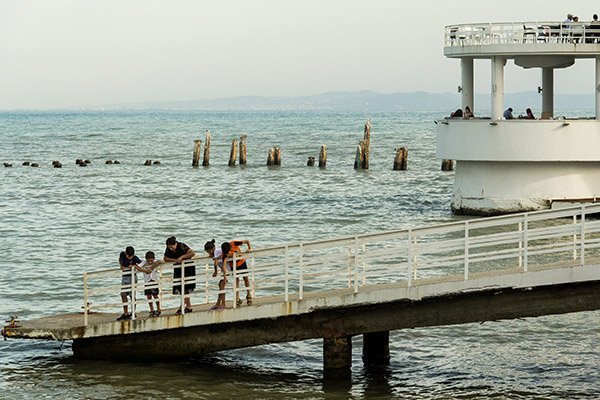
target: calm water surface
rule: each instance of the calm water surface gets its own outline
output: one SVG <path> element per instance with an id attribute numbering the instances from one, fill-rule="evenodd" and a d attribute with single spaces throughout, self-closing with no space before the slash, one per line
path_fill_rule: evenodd
<path id="1" fill-rule="evenodd" d="M 212 112 L 107 112 L 31 113 L 0 113 L 0 162 L 13 162 L 14 168 L 0 168 L 0 248 L 5 249 L 0 260 L 0 317 L 16 314 L 25 319 L 80 309 L 83 271 L 115 267 L 118 254 L 127 244 L 135 246 L 139 255 L 149 249 L 162 254 L 165 238 L 174 235 L 200 252 L 206 239 L 248 238 L 256 247 L 390 229 L 399 229 L 457 219 L 449 211 L 453 174 L 440 172 L 440 162 L 435 155 L 435 113 Z M 224 352 L 188 362 L 147 364 L 74 361 L 69 343 L 9 340 L 0 342 L 0 398 L 196 398 L 351 399 L 405 398 L 426 399 L 527 398 L 552 399 L 600 397 L 599 313 L 593 312 L 530 319 L 400 331 L 391 333 L 391 364 L 387 369 L 369 370 L 362 367 L 360 337 L 355 340 L 351 382 L 323 382 L 321 341 L 308 341 Z M 369 171 L 353 171 L 354 152 L 367 117 L 373 124 L 371 166 Z M 211 168 L 190 168 L 194 139 L 203 139 L 206 128 L 212 131 Z M 244 133 L 248 135 L 248 167 L 227 167 L 230 142 Z M 317 156 L 321 144 L 328 145 L 328 169 L 306 168 L 307 156 Z M 409 171 L 391 171 L 396 147 L 409 147 Z M 269 169 L 265 165 L 269 147 L 282 147 L 282 167 Z M 74 165 L 77 158 L 90 159 L 93 163 L 85 169 Z M 21 167 L 22 161 L 40 162 L 40 168 Z M 143 166 L 145 159 L 160 160 L 162 165 Z M 61 160 L 63 169 L 52 169 L 51 160 Z M 108 159 L 121 161 L 121 165 L 104 165 Z"/>

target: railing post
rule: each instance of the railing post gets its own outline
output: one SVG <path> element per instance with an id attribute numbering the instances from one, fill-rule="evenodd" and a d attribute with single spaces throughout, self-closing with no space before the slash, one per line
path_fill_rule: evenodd
<path id="1" fill-rule="evenodd" d="M 366 265 L 365 261 L 366 251 L 366 244 L 363 240 L 362 247 L 362 256 L 363 254 L 362 261 L 362 273 L 363 271 L 362 278 L 362 285 L 365 286 L 366 284 Z"/>
<path id="2" fill-rule="evenodd" d="M 577 258 L 577 234 L 576 230 L 577 220 L 577 215 L 573 215 L 573 232 L 574 230 L 573 237 L 573 260 L 576 260 Z"/>
<path id="3" fill-rule="evenodd" d="M 523 265 L 523 271 L 526 272 L 528 271 L 528 213 L 525 213 L 523 217 L 523 258 L 524 260 Z"/>
<path id="4" fill-rule="evenodd" d="M 304 282 L 303 273 L 303 244 L 299 244 L 299 253 L 300 251 L 299 258 L 299 300 L 303 300 L 303 286 Z"/>
<path id="5" fill-rule="evenodd" d="M 347 287 L 350 288 L 351 286 L 351 266 L 352 254 L 352 250 L 350 246 L 348 246 L 347 249 Z"/>
<path id="6" fill-rule="evenodd" d="M 407 278 L 407 286 L 410 287 L 412 286 L 412 277 L 413 273 L 412 268 L 413 270 L 412 259 L 413 256 L 412 251 L 412 231 L 409 227 L 408 231 L 407 250 L 407 264 L 408 269 Z"/>
<path id="7" fill-rule="evenodd" d="M 250 263 L 250 272 L 249 270 L 250 278 L 251 294 L 252 298 L 255 298 L 255 276 L 254 272 L 255 260 L 255 255 L 253 252 L 252 255 Z"/>
<path id="8" fill-rule="evenodd" d="M 181 315 L 185 314 L 185 292 L 184 288 L 185 280 L 185 270 L 184 265 L 185 261 L 180 262 L 180 272 L 181 270 L 180 279 L 180 305 Z"/>
<path id="9" fill-rule="evenodd" d="M 209 264 L 207 261 L 205 264 L 205 285 L 204 283 L 205 289 L 205 303 L 208 304 L 209 302 Z"/>
<path id="10" fill-rule="evenodd" d="M 358 236 L 355 236 L 354 243 L 354 248 L 355 253 L 354 262 L 354 293 L 358 293 L 358 277 L 359 273 L 358 271 L 359 267 L 358 258 L 358 250 L 359 252 L 358 243 Z"/>
<path id="11" fill-rule="evenodd" d="M 233 269 L 232 267 L 233 277 L 233 285 L 232 285 L 234 289 L 233 292 L 233 309 L 237 308 L 238 285 L 237 278 L 237 260 L 236 253 L 234 253 L 232 259 L 232 263 Z"/>
<path id="12" fill-rule="evenodd" d="M 136 292 L 137 286 L 134 278 L 137 276 L 134 271 L 134 267 L 130 267 L 131 289 L 131 319 L 134 320 L 136 319 Z"/>
<path id="13" fill-rule="evenodd" d="M 464 242 L 464 280 L 468 280 L 469 272 L 469 222 L 465 220 Z"/>
<path id="14" fill-rule="evenodd" d="M 580 229 L 581 227 L 580 236 L 581 243 L 580 254 L 580 266 L 584 266 L 585 264 L 585 226 L 586 214 L 585 205 L 581 205 L 581 222 Z"/>
<path id="15" fill-rule="evenodd" d="M 284 252 L 284 270 L 285 288 L 284 301 L 287 302 L 289 301 L 289 279 L 288 252 L 288 245 L 285 245 Z"/>
<path id="16" fill-rule="evenodd" d="M 522 242 L 523 236 L 522 238 L 523 230 L 522 224 L 520 221 L 518 224 L 518 267 L 521 268 L 523 264 L 523 253 L 522 255 L 523 247 L 523 240 Z"/>
<path id="17" fill-rule="evenodd" d="M 84 294 L 84 326 L 88 326 L 88 299 L 89 301 L 88 292 L 88 277 L 87 272 L 84 272 L 83 278 Z"/>

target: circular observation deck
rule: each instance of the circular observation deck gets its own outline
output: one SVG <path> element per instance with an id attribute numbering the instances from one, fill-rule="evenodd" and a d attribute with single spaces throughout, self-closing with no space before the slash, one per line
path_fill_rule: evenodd
<path id="1" fill-rule="evenodd" d="M 502 56 L 506 58 L 513 58 L 523 55 L 537 55 L 564 56 L 568 58 L 593 58 L 600 55 L 600 23 L 571 22 L 567 23 L 556 21 L 536 21 L 530 22 L 471 23 L 445 26 L 444 55 L 453 58 L 467 57 L 480 58 L 489 58 L 495 56 Z"/>

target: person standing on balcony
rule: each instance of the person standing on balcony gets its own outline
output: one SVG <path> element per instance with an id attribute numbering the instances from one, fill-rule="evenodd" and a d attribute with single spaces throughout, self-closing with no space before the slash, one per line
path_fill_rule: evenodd
<path id="1" fill-rule="evenodd" d="M 164 261 L 174 263 L 173 277 L 174 281 L 177 279 L 182 279 L 181 264 L 183 260 L 191 259 L 195 254 L 193 250 L 184 243 L 178 242 L 173 235 L 166 240 L 166 249 L 164 255 Z M 193 311 L 190 297 L 189 296 L 196 288 L 195 280 L 191 283 L 185 283 L 184 288 L 184 294 L 188 296 L 184 298 L 185 312 L 190 313 Z M 184 278 L 190 278 L 194 279 L 196 274 L 195 265 L 190 265 L 185 267 L 184 272 Z M 181 294 L 181 282 L 177 283 L 174 282 L 173 287 L 173 294 Z M 175 314 L 179 315 L 182 313 L 180 307 Z"/>

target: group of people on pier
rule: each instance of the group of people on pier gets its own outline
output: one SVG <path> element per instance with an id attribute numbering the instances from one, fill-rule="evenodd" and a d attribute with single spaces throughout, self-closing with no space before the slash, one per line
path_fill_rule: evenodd
<path id="1" fill-rule="evenodd" d="M 193 258 L 196 254 L 189 246 L 182 242 L 177 241 L 175 237 L 171 235 L 166 241 L 166 247 L 163 259 L 157 259 L 155 253 L 151 251 L 146 252 L 144 260 L 140 260 L 132 246 L 128 246 L 119 255 L 119 263 L 122 274 L 120 295 L 122 300 L 123 314 L 117 318 L 118 321 L 130 320 L 135 310 L 129 312 L 128 299 L 132 297 L 131 287 L 133 282 L 137 283 L 137 272 L 142 272 L 144 277 L 144 293 L 148 301 L 150 312 L 150 317 L 158 317 L 162 313 L 159 297 L 160 288 L 158 270 L 166 263 L 173 263 L 173 281 L 172 294 L 181 295 L 182 286 L 184 295 L 183 305 L 183 313 L 181 307 L 176 311 L 177 315 L 193 312 L 192 304 L 190 295 L 196 288 L 195 278 L 196 274 L 195 264 L 184 265 L 182 270 L 182 262 Z M 227 277 L 234 269 L 239 275 L 236 279 L 236 288 L 239 286 L 239 276 L 242 276 L 247 292 L 246 301 L 247 305 L 252 305 L 252 296 L 250 288 L 250 281 L 247 273 L 248 269 L 246 261 L 243 257 L 237 257 L 235 268 L 233 264 L 233 255 L 242 251 L 241 246 L 246 246 L 246 251 L 251 251 L 251 243 L 247 240 L 224 241 L 218 249 L 214 239 L 205 243 L 204 249 L 213 262 L 214 272 L 212 276 L 216 277 L 221 273 L 221 278 L 218 283 L 219 291 L 217 302 L 210 310 L 221 310 L 226 308 L 225 287 L 228 281 Z M 244 303 L 239 297 L 239 293 L 236 289 L 235 303 L 239 306 Z"/>

